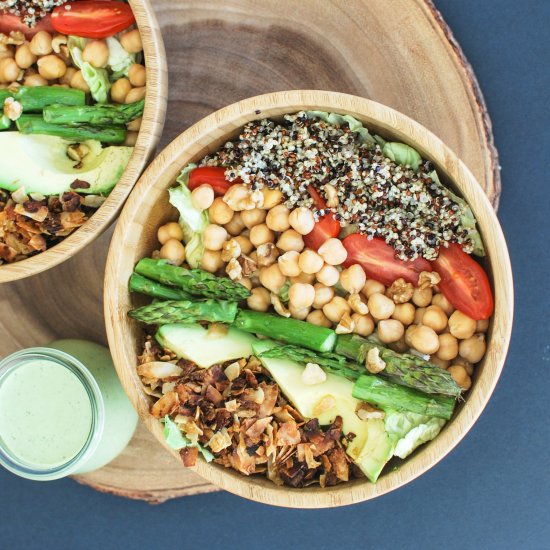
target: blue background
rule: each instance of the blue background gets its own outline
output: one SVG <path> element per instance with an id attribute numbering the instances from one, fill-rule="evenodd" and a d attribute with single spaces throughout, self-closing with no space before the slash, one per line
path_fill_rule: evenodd
<path id="1" fill-rule="evenodd" d="M 22 480 L 0 469 L 0 549 L 123 547 L 146 548 L 187 548 L 217 544 L 225 548 L 257 546 L 263 550 L 288 547 L 322 548 L 499 548 L 550 548 L 550 435 L 548 370 L 550 366 L 549 294 L 550 256 L 548 252 L 549 230 L 548 167 L 550 147 L 549 93 L 550 89 L 550 2 L 546 0 L 435 0 L 474 68 L 489 107 L 502 166 L 503 190 L 499 214 L 509 244 L 515 276 L 516 300 L 515 325 L 509 357 L 495 394 L 484 414 L 462 443 L 439 465 L 401 490 L 367 503 L 339 509 L 316 511 L 283 510 L 253 503 L 223 492 L 172 501 L 156 507 L 95 492 L 70 480 L 41 484 Z"/>

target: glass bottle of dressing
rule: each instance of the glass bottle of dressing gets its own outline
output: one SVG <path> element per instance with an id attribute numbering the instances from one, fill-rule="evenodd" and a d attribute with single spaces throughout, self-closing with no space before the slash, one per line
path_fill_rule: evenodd
<path id="1" fill-rule="evenodd" d="M 20 476 L 37 480 L 52 480 L 74 474 L 80 474 L 100 468 L 116 457 L 127 445 L 135 430 L 138 418 L 120 384 L 108 350 L 102 346 L 82 340 L 59 340 L 45 347 L 26 349 L 15 353 L 0 361 L 0 464 Z"/>

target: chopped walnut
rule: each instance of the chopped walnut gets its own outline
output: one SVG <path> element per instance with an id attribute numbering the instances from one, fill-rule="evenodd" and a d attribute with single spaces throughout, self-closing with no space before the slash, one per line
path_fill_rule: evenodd
<path id="1" fill-rule="evenodd" d="M 7 35 L 0 32 L 0 44 L 8 45 L 12 45 L 19 46 L 25 42 L 25 38 L 24 34 L 20 31 L 12 31 Z"/>
<path id="2" fill-rule="evenodd" d="M 63 52 L 62 51 L 62 46 L 67 44 L 68 38 L 67 40 L 67 36 L 63 35 L 57 35 L 52 38 L 52 43 L 51 43 L 53 51 L 58 54 Z"/>
<path id="3" fill-rule="evenodd" d="M 223 197 L 223 201 L 230 206 L 232 210 L 236 211 L 249 210 L 256 208 L 261 208 L 263 205 L 264 197 L 260 190 L 256 190 L 252 191 L 245 183 L 240 185 L 234 185 L 230 187 Z"/>
<path id="4" fill-rule="evenodd" d="M 21 115 L 23 111 L 22 104 L 11 97 L 9 97 L 4 100 L 3 112 L 6 117 L 15 122 Z"/>
<path id="5" fill-rule="evenodd" d="M 284 317 L 288 318 L 292 315 L 289 310 L 282 302 L 279 296 L 275 293 L 271 293 L 270 297 L 271 303 L 278 314 Z"/>
<path id="6" fill-rule="evenodd" d="M 257 272 L 257 264 L 252 258 L 242 254 L 236 259 L 240 265 L 242 269 L 242 277 L 249 277 L 253 275 Z"/>
<path id="7" fill-rule="evenodd" d="M 243 274 L 243 270 L 240 264 L 236 258 L 232 258 L 229 262 L 226 267 L 226 272 L 229 277 L 233 280 L 237 280 L 242 278 Z"/>
<path id="8" fill-rule="evenodd" d="M 356 415 L 362 420 L 377 419 L 382 419 L 385 417 L 385 413 L 381 410 L 377 409 L 368 403 L 362 402 L 359 407 L 356 411 Z"/>
<path id="9" fill-rule="evenodd" d="M 379 348 L 373 348 L 368 351 L 365 364 L 366 368 L 370 373 L 375 374 L 380 372 L 385 369 L 386 363 L 380 358 L 379 353 Z"/>
<path id="10" fill-rule="evenodd" d="M 336 187 L 330 184 L 325 184 L 322 188 L 325 192 L 327 199 L 326 203 L 327 207 L 331 208 L 339 206 L 339 201 Z"/>
<path id="11" fill-rule="evenodd" d="M 307 363 L 305 368 L 302 372 L 301 376 L 302 382 L 306 385 L 316 385 L 325 382 L 327 378 L 325 371 L 316 363 Z"/>
<path id="12" fill-rule="evenodd" d="M 348 334 L 353 332 L 355 328 L 355 322 L 346 311 L 342 317 L 335 330 L 336 334 Z"/>
<path id="13" fill-rule="evenodd" d="M 404 303 L 408 302 L 412 297 L 414 292 L 414 288 L 412 284 L 405 281 L 402 277 L 393 282 L 391 286 L 390 286 L 385 294 L 397 304 Z"/>
<path id="14" fill-rule="evenodd" d="M 67 151 L 67 156 L 79 164 L 90 151 L 90 148 L 84 144 L 76 143 L 78 144 L 72 144 L 68 146 Z"/>
<path id="15" fill-rule="evenodd" d="M 258 246 L 257 251 L 257 264 L 262 267 L 267 267 L 275 263 L 279 255 L 277 247 L 272 243 L 265 243 Z"/>
<path id="16" fill-rule="evenodd" d="M 428 272 L 424 271 L 420 273 L 419 278 L 418 288 L 421 290 L 425 290 L 433 287 L 437 285 L 441 280 L 440 275 L 436 272 Z"/>
<path id="17" fill-rule="evenodd" d="M 241 254 L 241 248 L 238 241 L 234 238 L 231 238 L 223 243 L 221 257 L 222 261 L 227 262 L 235 258 L 238 258 Z"/>
<path id="18" fill-rule="evenodd" d="M 369 313 L 369 310 L 367 305 L 361 298 L 360 294 L 356 293 L 352 293 L 354 294 L 350 294 L 347 301 L 353 311 L 362 315 L 365 315 Z"/>

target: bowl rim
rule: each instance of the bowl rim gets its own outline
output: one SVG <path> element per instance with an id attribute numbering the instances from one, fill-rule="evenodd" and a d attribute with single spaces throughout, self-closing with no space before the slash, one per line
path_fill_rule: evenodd
<path id="1" fill-rule="evenodd" d="M 264 478 L 248 477 L 220 466 L 210 466 L 201 459 L 194 468 L 195 472 L 222 489 L 255 501 L 280 506 L 304 508 L 319 508 L 346 505 L 371 499 L 396 489 L 410 482 L 435 465 L 457 445 L 471 428 L 484 409 L 495 387 L 503 367 L 511 335 L 513 312 L 513 280 L 508 251 L 502 230 L 491 204 L 471 172 L 437 136 L 410 118 L 389 107 L 367 99 L 342 93 L 313 90 L 295 90 L 265 94 L 240 101 L 212 113 L 189 128 L 172 141 L 157 157 L 143 174 L 130 196 L 122 212 L 110 246 L 105 273 L 104 306 L 107 335 L 116 369 L 125 391 L 147 427 L 179 461 L 178 453 L 168 448 L 163 439 L 161 423 L 149 414 L 149 403 L 134 367 L 137 347 L 130 334 L 126 308 L 119 302 L 122 295 L 128 297 L 127 280 L 133 266 L 124 261 L 123 251 L 139 238 L 140 225 L 134 219 L 144 201 L 149 200 L 152 205 L 173 182 L 174 178 L 166 185 L 156 185 L 157 176 L 164 172 L 178 173 L 191 158 L 205 153 L 206 144 L 254 119 L 311 109 L 349 114 L 370 125 L 375 125 L 395 137 L 414 146 L 422 156 L 434 162 L 440 175 L 452 181 L 471 206 L 478 221 L 488 253 L 488 261 L 491 268 L 495 295 L 495 309 L 492 319 L 491 334 L 481 369 L 464 404 L 435 440 L 419 449 L 396 470 L 385 473 L 375 485 L 367 481 L 355 481 L 323 489 L 316 487 L 297 489 L 277 486 Z M 155 229 L 148 226 L 144 231 Z"/>
<path id="2" fill-rule="evenodd" d="M 153 154 L 162 134 L 167 106 L 168 77 L 166 55 L 161 32 L 153 9 L 149 0 L 129 0 L 143 41 L 145 62 L 147 73 L 147 85 L 146 98 L 142 124 L 135 147 L 129 162 L 122 176 L 105 201 L 82 226 L 54 246 L 36 255 L 14 263 L 0 265 L 0 283 L 15 281 L 37 274 L 58 265 L 76 254 L 106 230 L 121 210 L 125 201 Z"/>

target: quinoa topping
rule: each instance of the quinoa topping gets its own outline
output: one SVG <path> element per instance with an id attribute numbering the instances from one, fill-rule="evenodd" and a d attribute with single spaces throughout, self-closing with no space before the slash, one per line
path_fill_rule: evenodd
<path id="1" fill-rule="evenodd" d="M 363 141 L 358 133 L 351 130 L 347 122 L 340 124 L 330 124 L 319 118 L 310 118 L 304 111 L 293 115 L 286 115 L 281 123 L 268 119 L 253 121 L 246 125 L 237 140 L 226 143 L 220 151 L 202 161 L 202 165 L 227 166 L 226 177 L 230 182 L 240 179 L 254 190 L 264 187 L 279 188 L 286 197 L 286 205 L 292 209 L 302 205 L 313 210 L 316 220 L 331 212 L 343 227 L 353 224 L 356 230 L 370 238 L 381 237 L 395 249 L 397 257 L 406 261 L 421 257 L 433 261 L 438 255 L 439 247 L 448 243 L 459 243 L 468 254 L 474 250 L 474 243 L 467 228 L 461 225 L 462 209 L 447 190 L 434 179 L 434 167 L 427 161 L 421 164 L 417 171 L 394 162 L 383 154 L 380 145 Z M 307 189 L 311 184 L 332 207 L 320 210 L 316 209 Z"/>
<path id="2" fill-rule="evenodd" d="M 56 7 L 65 4 L 69 0 L 0 0 L 0 13 L 6 13 L 15 15 L 21 17 L 21 20 L 30 28 L 35 26 L 36 24 Z"/>

